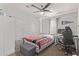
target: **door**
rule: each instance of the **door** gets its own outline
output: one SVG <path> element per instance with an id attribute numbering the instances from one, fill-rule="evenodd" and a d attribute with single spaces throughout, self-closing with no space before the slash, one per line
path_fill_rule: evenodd
<path id="1" fill-rule="evenodd" d="M 14 52 L 15 46 L 15 20 L 12 18 L 5 16 L 0 16 L 0 55 L 8 55 Z"/>

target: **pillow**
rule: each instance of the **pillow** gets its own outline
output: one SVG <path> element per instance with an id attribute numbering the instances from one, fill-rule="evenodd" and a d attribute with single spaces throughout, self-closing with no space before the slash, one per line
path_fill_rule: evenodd
<path id="1" fill-rule="evenodd" d="M 37 35 L 28 35 L 22 38 L 24 39 L 32 42 L 33 41 L 40 39 L 41 37 Z"/>

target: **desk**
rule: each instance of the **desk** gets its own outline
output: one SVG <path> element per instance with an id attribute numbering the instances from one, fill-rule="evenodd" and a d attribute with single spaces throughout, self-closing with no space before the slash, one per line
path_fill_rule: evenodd
<path id="1" fill-rule="evenodd" d="M 60 34 L 56 35 L 54 35 L 54 40 L 55 44 L 58 44 L 60 40 L 61 42 L 63 38 L 64 37 Z"/>
<path id="2" fill-rule="evenodd" d="M 78 37 L 74 37 L 73 39 L 75 43 L 75 46 L 77 54 L 79 54 L 79 38 Z"/>
<path id="3" fill-rule="evenodd" d="M 73 38 L 75 45 L 77 55 L 79 55 L 79 38 L 77 37 L 75 37 Z M 59 35 L 54 35 L 54 40 L 55 44 L 58 44 L 60 40 L 61 41 L 63 38 L 63 36 Z"/>

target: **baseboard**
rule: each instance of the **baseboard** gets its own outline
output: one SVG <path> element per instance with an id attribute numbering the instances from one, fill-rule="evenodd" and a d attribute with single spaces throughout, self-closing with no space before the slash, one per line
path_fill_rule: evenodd
<path id="1" fill-rule="evenodd" d="M 7 56 L 17 56 L 15 54 L 17 53 L 15 52 L 12 53 Z"/>

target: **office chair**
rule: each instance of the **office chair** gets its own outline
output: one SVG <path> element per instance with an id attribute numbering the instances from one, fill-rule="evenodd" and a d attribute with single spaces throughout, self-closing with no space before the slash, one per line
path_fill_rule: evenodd
<path id="1" fill-rule="evenodd" d="M 60 49 L 64 50 L 64 54 L 67 55 L 72 55 L 76 53 L 75 44 L 73 43 L 74 44 L 64 45 L 65 44 L 60 41 L 59 42 L 59 46 L 60 45 L 63 47 Z"/>

